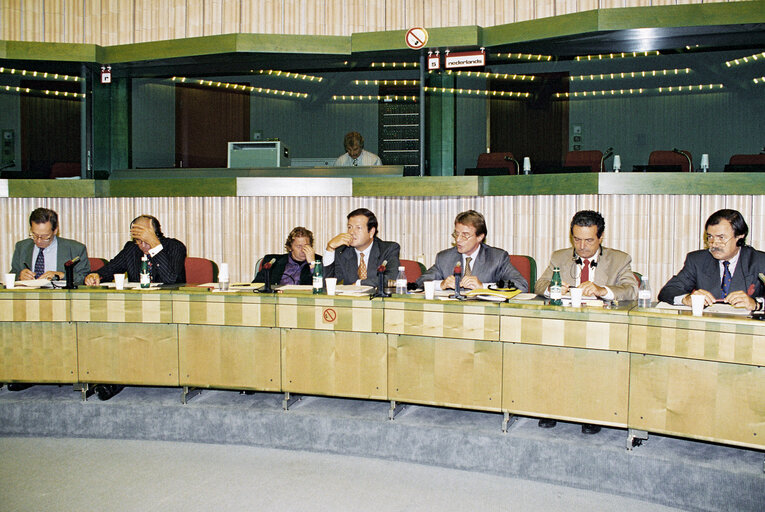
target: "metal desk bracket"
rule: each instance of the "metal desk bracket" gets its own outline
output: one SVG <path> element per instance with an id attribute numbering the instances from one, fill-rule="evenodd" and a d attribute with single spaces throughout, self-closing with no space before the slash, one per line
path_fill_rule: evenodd
<path id="1" fill-rule="evenodd" d="M 290 407 L 302 398 L 298 395 L 291 395 L 290 392 L 285 392 L 285 393 L 282 405 L 284 411 L 288 411 Z"/>
<path id="2" fill-rule="evenodd" d="M 188 404 L 188 400 L 198 395 L 202 392 L 202 388 L 191 388 L 187 386 L 183 386 L 181 396 L 181 403 L 184 405 Z"/>
<path id="3" fill-rule="evenodd" d="M 635 447 L 641 445 L 643 440 L 648 440 L 648 433 L 647 431 L 632 429 L 628 429 L 627 450 L 630 451 Z"/>
<path id="4" fill-rule="evenodd" d="M 389 416 L 389 420 L 394 420 L 396 415 L 403 411 L 406 408 L 406 404 L 401 404 L 400 402 L 397 406 L 396 400 L 390 400 Z"/>
<path id="5" fill-rule="evenodd" d="M 81 392 L 81 401 L 86 402 L 88 398 L 94 394 L 93 388 L 87 383 L 73 383 L 73 390 Z"/>
<path id="6" fill-rule="evenodd" d="M 510 424 L 514 423 L 515 420 L 515 416 L 510 414 L 509 412 L 505 411 L 503 420 L 502 425 L 502 430 L 503 434 L 508 432 L 508 428 Z"/>

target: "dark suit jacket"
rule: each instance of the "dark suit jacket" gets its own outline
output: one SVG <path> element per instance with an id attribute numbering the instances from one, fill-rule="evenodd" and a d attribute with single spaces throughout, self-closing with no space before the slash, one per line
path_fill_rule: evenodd
<path id="1" fill-rule="evenodd" d="M 163 237 L 159 239 L 163 248 L 154 258 L 150 257 L 152 282 L 167 284 L 186 283 L 185 268 L 186 248 L 183 243 L 175 239 Z M 143 253 L 135 243 L 131 241 L 126 243 L 122 250 L 102 268 L 97 271 L 103 281 L 112 281 L 114 274 L 127 272 L 129 281 L 137 283 L 140 279 L 140 266 Z"/>
<path id="2" fill-rule="evenodd" d="M 57 259 L 56 270 L 60 272 L 64 272 L 64 263 L 74 258 L 79 256 L 80 260 L 74 265 L 74 284 L 82 284 L 85 278 L 90 272 L 90 265 L 85 245 L 79 242 L 61 237 L 57 237 Z M 25 239 L 16 243 L 14 253 L 12 259 L 12 265 L 11 272 L 16 274 L 17 278 L 20 272 L 25 268 L 33 270 L 35 265 L 32 261 L 34 243 L 32 239 Z"/>
<path id="3" fill-rule="evenodd" d="M 276 259 L 270 271 L 270 280 L 272 285 L 279 283 L 288 263 L 289 257 L 289 253 L 279 255 L 275 254 L 268 254 L 263 257 L 263 264 L 274 258 Z M 306 285 L 312 285 L 312 273 L 309 265 L 306 265 L 301 268 L 300 282 L 296 284 Z M 257 272 L 253 282 L 265 283 L 265 273 L 262 268 Z M 321 256 L 315 255 L 316 261 L 321 261 Z"/>
<path id="4" fill-rule="evenodd" d="M 659 293 L 658 300 L 672 304 L 675 297 L 689 293 L 697 289 L 703 289 L 708 291 L 718 299 L 722 297 L 721 282 L 719 263 L 708 250 L 698 250 L 688 254 L 682 269 L 666 283 Z M 739 259 L 732 277 L 730 291 L 745 290 L 751 297 L 760 297 L 765 295 L 765 287 L 758 277 L 758 272 L 765 272 L 765 253 L 756 250 L 749 246 L 744 246 L 740 248 Z"/>
<path id="5" fill-rule="evenodd" d="M 476 276 L 482 283 L 494 283 L 500 280 L 512 282 L 515 287 L 524 292 L 528 292 L 529 286 L 526 280 L 510 262 L 508 253 L 501 249 L 492 247 L 482 243 L 477 259 L 471 263 L 472 274 Z M 437 253 L 435 264 L 418 279 L 417 283 L 420 287 L 424 281 L 442 280 L 452 274 L 457 262 L 462 262 L 462 256 L 455 247 Z"/>
<path id="6" fill-rule="evenodd" d="M 379 286 L 379 279 L 377 269 L 383 261 L 387 261 L 385 273 L 385 280 L 395 280 L 398 272 L 400 247 L 397 242 L 384 241 L 374 237 L 367 267 L 367 278 L 361 282 L 365 285 Z M 324 277 L 336 277 L 339 284 L 354 284 L 358 278 L 358 264 L 355 250 L 348 246 L 340 246 L 335 251 L 335 259 L 333 263 L 325 268 Z"/>

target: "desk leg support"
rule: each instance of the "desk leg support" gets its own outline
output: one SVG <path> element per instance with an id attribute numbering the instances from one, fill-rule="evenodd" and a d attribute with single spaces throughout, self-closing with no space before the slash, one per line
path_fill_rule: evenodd
<path id="1" fill-rule="evenodd" d="M 514 423 L 515 420 L 515 416 L 510 414 L 509 412 L 505 411 L 503 420 L 502 425 L 502 430 L 503 434 L 508 432 L 508 428 L 510 424 Z"/>
<path id="2" fill-rule="evenodd" d="M 284 411 L 288 411 L 290 406 L 291 406 L 301 399 L 300 396 L 296 395 L 291 395 L 290 392 L 285 392 L 284 398 L 283 401 L 283 409 Z"/>
<path id="3" fill-rule="evenodd" d="M 81 392 L 81 399 L 84 403 L 88 398 L 94 394 L 93 388 L 87 383 L 73 383 L 73 390 Z"/>
<path id="4" fill-rule="evenodd" d="M 407 406 L 404 404 L 398 403 L 394 400 L 390 400 L 389 416 L 389 420 L 394 420 L 396 415 L 403 411 Z"/>
<path id="5" fill-rule="evenodd" d="M 627 446 L 627 450 L 630 451 L 635 447 L 641 445 L 643 441 L 648 439 L 648 432 L 643 430 L 629 429 L 628 431 Z"/>
<path id="6" fill-rule="evenodd" d="M 188 400 L 198 395 L 202 392 L 202 388 L 191 388 L 187 386 L 182 387 L 181 399 L 181 403 L 185 406 L 188 402 Z"/>

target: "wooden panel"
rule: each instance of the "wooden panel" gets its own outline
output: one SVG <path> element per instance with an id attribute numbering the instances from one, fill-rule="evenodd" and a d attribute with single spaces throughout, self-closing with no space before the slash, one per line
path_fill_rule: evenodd
<path id="1" fill-rule="evenodd" d="M 343 331 L 368 332 L 383 332 L 383 312 L 381 303 L 373 303 L 367 298 L 357 300 L 345 299 L 317 298 L 318 299 L 302 298 L 280 297 L 276 308 L 277 326 L 284 328 L 292 328 Z"/>
<path id="2" fill-rule="evenodd" d="M 202 293 L 191 295 L 183 295 L 173 294 L 173 322 L 180 324 L 195 324 L 262 327 L 272 327 L 276 325 L 274 298 L 266 296 L 215 294 Z"/>
<path id="3" fill-rule="evenodd" d="M 630 367 L 630 403 L 629 422 L 631 427 L 659 433 L 675 434 L 693 438 L 762 449 L 765 445 L 765 369 L 761 367 L 646 355 L 633 354 Z"/>
<path id="4" fill-rule="evenodd" d="M 67 322 L 11 322 L 1 321 L 0 326 L 0 382 L 11 382 L 15 381 L 41 383 L 53 382 L 58 383 L 77 383 L 77 342 L 75 324 Z"/>
<path id="5" fill-rule="evenodd" d="M 627 426 L 628 415 L 629 369 L 629 353 L 505 343 L 504 347 L 503 364 L 503 385 L 502 408 L 514 413 L 617 426 Z"/>
<path id="6" fill-rule="evenodd" d="M 387 343 L 386 336 L 382 334 L 350 332 L 327 332 L 299 329 L 283 329 L 282 334 L 282 386 L 284 391 L 299 393 L 378 399 L 386 399 L 388 374 L 387 359 Z"/>
<path id="7" fill-rule="evenodd" d="M 385 322 L 385 332 L 389 334 L 400 334 L 433 336 L 453 338 L 468 338 L 478 340 L 495 341 L 499 339 L 499 319 L 497 315 L 499 310 L 496 304 L 467 306 L 419 301 L 400 302 L 386 301 Z"/>
<path id="8" fill-rule="evenodd" d="M 186 386 L 232 389 L 250 389 L 268 391 L 281 391 L 281 362 L 280 329 L 221 326 L 182 325 L 178 327 L 180 384 Z"/>
<path id="9" fill-rule="evenodd" d="M 79 381 L 91 383 L 113 383 L 142 385 L 179 386 L 178 357 L 178 327 L 173 324 L 94 323 L 79 322 L 77 326 L 78 334 L 78 349 Z"/>
<path id="10" fill-rule="evenodd" d="M 128 322 L 151 323 L 170 323 L 172 319 L 172 298 L 169 293 L 158 291 L 145 292 L 137 291 L 99 291 L 92 293 L 75 294 L 72 298 L 72 321 L 89 322 Z"/>
<path id="11" fill-rule="evenodd" d="M 389 335 L 388 342 L 389 380 L 388 393 L 389 399 L 405 402 L 483 410 L 499 411 L 501 407 L 502 387 L 502 344 L 468 339 L 449 339 L 443 338 Z"/>
<path id="12" fill-rule="evenodd" d="M 58 291 L 29 292 L 22 289 L 0 291 L 0 321 L 6 322 L 41 321 L 47 322 L 70 321 L 70 310 L 66 292 Z"/>

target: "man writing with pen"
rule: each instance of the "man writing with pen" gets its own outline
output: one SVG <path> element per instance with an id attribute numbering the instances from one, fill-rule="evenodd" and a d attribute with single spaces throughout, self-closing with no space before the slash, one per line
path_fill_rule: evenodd
<path id="1" fill-rule="evenodd" d="M 85 244 L 58 236 L 58 216 L 55 211 L 45 208 L 36 208 L 29 217 L 30 234 L 29 238 L 16 243 L 12 259 L 11 272 L 16 274 L 16 280 L 31 280 L 38 279 L 57 280 L 65 278 L 65 266 L 69 261 L 73 266 L 74 284 L 83 284 L 86 275 L 90 272 L 90 265 Z"/>
<path id="2" fill-rule="evenodd" d="M 759 276 L 765 269 L 765 253 L 756 250 L 745 244 L 749 230 L 744 218 L 737 210 L 723 209 L 712 214 L 706 222 L 704 235 L 707 248 L 691 252 L 687 255 L 683 268 L 664 285 L 659 294 L 659 300 L 670 304 L 691 306 L 691 295 L 702 295 L 705 299 L 705 307 L 719 301 L 737 307 L 757 311 L 763 310 L 763 298 L 765 287 Z"/>

